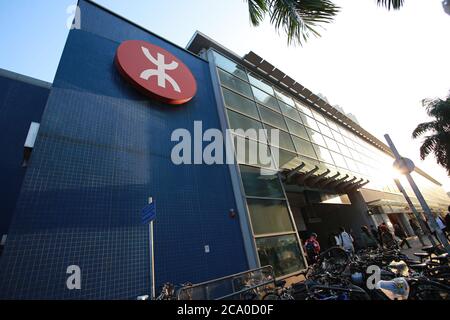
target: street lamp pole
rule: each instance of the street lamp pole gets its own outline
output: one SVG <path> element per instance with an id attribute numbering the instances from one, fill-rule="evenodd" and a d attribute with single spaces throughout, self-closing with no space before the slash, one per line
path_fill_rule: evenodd
<path id="1" fill-rule="evenodd" d="M 446 237 L 442 232 L 433 216 L 429 207 L 419 189 L 412 177 L 410 173 L 414 170 L 414 164 L 409 160 L 401 157 L 399 153 L 388 134 L 385 134 L 384 136 L 396 160 L 396 163 L 399 165 L 407 179 L 416 197 L 421 205 L 430 225 L 435 231 L 438 239 L 442 244 L 447 252 L 450 253 L 450 247 Z"/>
<path id="2" fill-rule="evenodd" d="M 430 241 L 430 243 L 435 247 L 436 243 L 434 239 L 427 229 L 424 221 L 420 217 L 420 216 L 405 190 L 398 179 L 394 179 L 395 184 L 396 183 L 397 187 L 401 193 L 402 193 L 406 200 L 409 206 L 420 226 L 420 227 L 425 235 L 427 236 Z M 420 239 L 419 239 L 422 243 L 423 244 L 422 240 Z M 418 235 L 419 238 L 422 235 Z"/>

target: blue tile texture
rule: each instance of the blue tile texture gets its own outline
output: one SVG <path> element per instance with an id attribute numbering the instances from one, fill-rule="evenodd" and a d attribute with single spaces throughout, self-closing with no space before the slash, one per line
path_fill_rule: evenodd
<path id="1" fill-rule="evenodd" d="M 25 174 L 26 168 L 22 167 L 24 149 L 24 145 L 31 122 L 40 122 L 41 118 L 49 93 L 49 88 L 38 86 L 16 79 L 4 76 L 0 76 L 0 148 L 1 152 L 0 163 L 0 235 L 7 234 Z"/>
<path id="2" fill-rule="evenodd" d="M 155 265 L 157 287 L 167 281 L 178 283 L 189 281 L 199 282 L 245 270 L 247 265 L 239 220 L 230 218 L 227 211 L 235 206 L 228 166 L 224 165 L 173 165 L 170 158 L 172 148 L 176 143 L 170 141 L 172 130 L 184 127 L 192 132 L 195 120 L 202 120 L 204 129 L 220 128 L 218 114 L 207 62 L 170 43 L 115 16 L 88 2 L 80 1 L 82 19 L 81 30 L 72 30 L 69 35 L 43 117 L 40 131 L 24 181 L 12 222 L 5 251 L 0 260 L 0 298 L 33 299 L 39 298 L 58 299 L 133 299 L 140 295 L 150 293 L 150 280 L 148 227 L 141 223 L 141 211 L 150 195 L 157 200 L 157 217 L 155 223 Z M 198 93 L 192 100 L 183 106 L 169 106 L 144 97 L 126 82 L 118 73 L 113 62 L 116 50 L 122 41 L 130 39 L 144 40 L 160 46 L 176 55 L 190 68 L 198 83 Z M 72 264 L 81 267 L 81 290 L 68 290 L 66 286 L 66 268 Z M 209 245 L 211 251 L 205 254 L 205 245 Z"/>

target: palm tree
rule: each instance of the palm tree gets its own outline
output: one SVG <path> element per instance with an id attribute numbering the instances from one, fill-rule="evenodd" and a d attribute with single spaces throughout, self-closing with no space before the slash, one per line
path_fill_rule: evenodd
<path id="1" fill-rule="evenodd" d="M 253 26 L 258 26 L 265 18 L 268 14 L 271 23 L 277 31 L 282 30 L 287 36 L 288 44 L 303 44 L 312 36 L 320 37 L 320 34 L 317 29 L 326 23 L 330 23 L 341 9 L 330 0 L 245 0 L 248 4 L 250 19 Z M 392 9 L 397 10 L 403 6 L 404 0 L 376 0 L 378 5 L 387 8 L 388 10 Z"/>
<path id="2" fill-rule="evenodd" d="M 420 151 L 420 156 L 423 161 L 430 153 L 434 153 L 437 163 L 443 166 L 447 171 L 450 176 L 450 93 L 444 100 L 440 99 L 429 99 L 423 100 L 423 106 L 426 107 L 427 114 L 435 119 L 433 121 L 425 122 L 418 125 L 412 134 L 413 138 L 418 138 L 426 133 L 430 133 L 424 137 Z"/>

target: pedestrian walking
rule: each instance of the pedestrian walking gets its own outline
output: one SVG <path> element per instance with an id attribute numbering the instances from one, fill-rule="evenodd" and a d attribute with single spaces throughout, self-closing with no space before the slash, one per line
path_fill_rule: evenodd
<path id="1" fill-rule="evenodd" d="M 317 260 L 317 258 L 320 253 L 320 245 L 317 239 L 317 234 L 315 233 L 311 233 L 310 237 L 305 241 L 305 246 L 304 244 L 306 255 L 307 253 L 307 259 L 309 264 L 314 264 Z"/>
<path id="2" fill-rule="evenodd" d="M 369 248 L 377 248 L 378 246 L 378 241 L 374 238 L 372 233 L 367 226 L 362 226 L 361 229 L 361 246 L 366 249 Z"/>
<path id="3" fill-rule="evenodd" d="M 339 235 L 337 237 L 337 245 L 344 249 L 347 253 L 352 254 L 354 253 L 354 246 L 353 244 L 354 240 L 350 234 L 346 232 L 344 227 L 342 227 L 341 226 Z"/>
<path id="4" fill-rule="evenodd" d="M 376 227 L 373 225 L 371 225 L 370 230 L 373 237 L 378 243 L 379 244 L 381 245 L 380 234 Z"/>
<path id="5" fill-rule="evenodd" d="M 397 247 L 397 243 L 394 237 L 388 227 L 385 223 L 383 223 L 378 227 L 380 231 L 380 237 L 382 242 L 382 246 L 386 248 L 393 248 Z"/>
<path id="6" fill-rule="evenodd" d="M 414 233 L 418 238 L 422 245 L 423 246 L 425 246 L 425 244 L 422 238 L 423 237 L 423 233 L 420 227 L 416 221 L 412 218 L 410 218 L 409 221 L 409 223 Z"/>
<path id="7" fill-rule="evenodd" d="M 394 224 L 394 235 L 398 237 L 401 241 L 400 240 L 399 247 L 402 248 L 406 244 L 408 248 L 411 248 L 411 246 L 408 241 L 407 238 L 407 236 L 405 232 L 399 224 Z"/>

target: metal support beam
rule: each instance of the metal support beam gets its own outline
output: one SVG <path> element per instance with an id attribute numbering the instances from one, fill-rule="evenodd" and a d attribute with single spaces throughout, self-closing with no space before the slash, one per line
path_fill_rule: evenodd
<path id="1" fill-rule="evenodd" d="M 326 180 L 322 181 L 320 181 L 320 183 L 318 185 L 319 188 L 323 188 L 326 184 L 330 183 L 336 179 L 336 178 L 340 176 L 340 174 L 338 171 L 336 174 L 330 177 L 326 178 Z"/>
<path id="2" fill-rule="evenodd" d="M 303 184 L 305 180 L 311 176 L 317 171 L 319 170 L 319 168 L 318 166 L 314 166 L 316 167 L 314 168 L 308 172 L 307 172 L 299 177 L 298 176 L 297 183 L 298 184 Z"/>
<path id="3" fill-rule="evenodd" d="M 293 176 L 299 172 L 306 164 L 303 161 L 300 165 L 295 168 L 294 168 L 291 170 L 286 174 L 286 178 L 287 182 L 290 182 Z"/>
<path id="4" fill-rule="evenodd" d="M 348 192 L 350 191 L 359 189 L 366 185 L 370 182 L 370 180 L 366 180 L 366 181 L 362 183 L 354 184 L 346 188 L 345 191 Z"/>
<path id="5" fill-rule="evenodd" d="M 338 184 L 348 178 L 349 176 L 347 173 L 343 178 L 335 180 L 336 181 L 331 181 L 327 183 L 326 183 L 324 187 L 333 188 Z"/>
<path id="6" fill-rule="evenodd" d="M 348 186 L 352 184 L 353 182 L 354 181 L 358 179 L 355 177 L 353 177 L 353 178 L 347 181 L 343 181 L 339 183 L 334 187 L 337 188 L 345 188 L 343 187 Z"/>
<path id="7" fill-rule="evenodd" d="M 323 173 L 321 174 L 316 176 L 310 177 L 304 181 L 306 182 L 304 183 L 310 184 L 314 184 L 321 180 L 328 175 L 331 171 L 328 169 Z"/>

